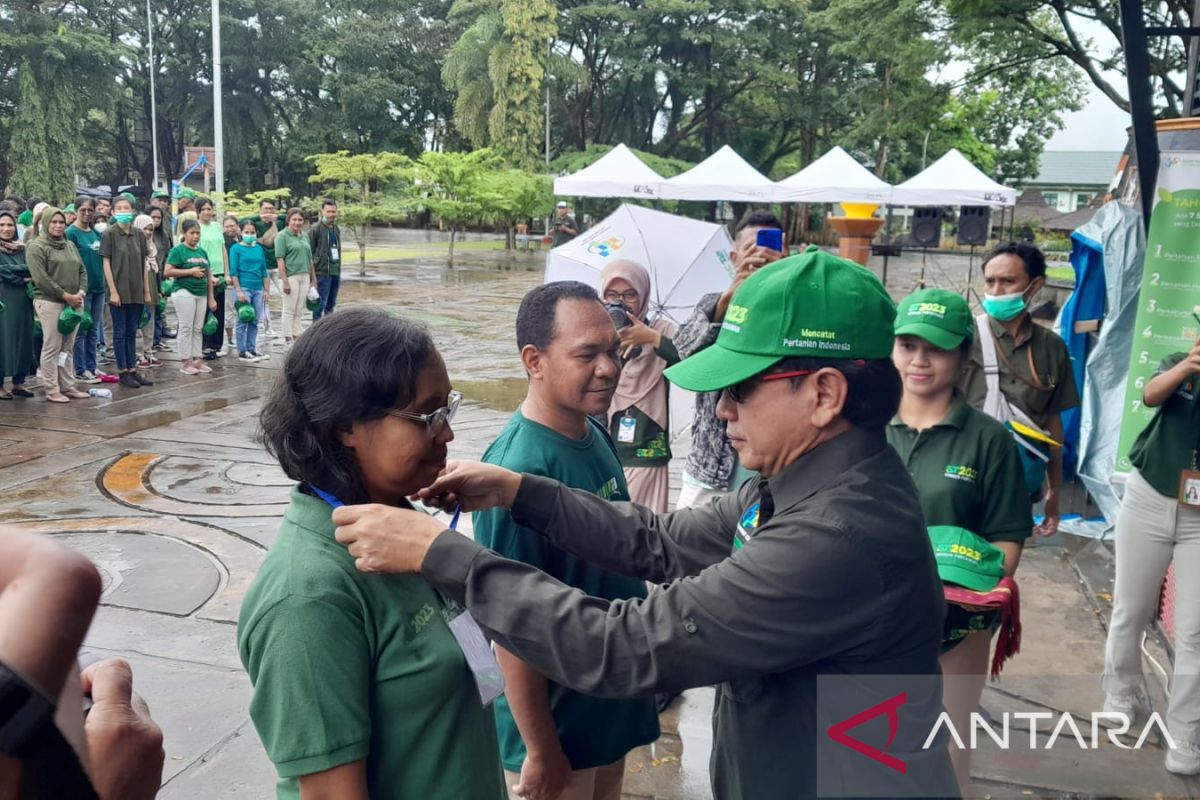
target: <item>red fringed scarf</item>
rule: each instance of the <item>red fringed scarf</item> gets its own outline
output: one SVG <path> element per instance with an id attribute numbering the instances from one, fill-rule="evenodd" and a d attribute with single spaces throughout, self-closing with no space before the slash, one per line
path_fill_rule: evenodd
<path id="1" fill-rule="evenodd" d="M 1009 658 L 1019 652 L 1021 633 L 1019 590 L 1017 584 L 1009 577 L 1003 577 L 995 588 L 987 592 L 979 592 L 954 585 L 944 584 L 945 600 L 959 605 L 989 609 L 998 609 L 1001 614 L 1000 631 L 991 667 L 991 676 L 994 680 L 999 676 L 1002 666 Z"/>

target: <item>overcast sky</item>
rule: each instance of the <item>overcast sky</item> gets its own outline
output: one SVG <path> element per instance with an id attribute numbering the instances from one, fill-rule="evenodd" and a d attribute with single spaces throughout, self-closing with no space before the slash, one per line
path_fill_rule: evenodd
<path id="1" fill-rule="evenodd" d="M 1128 139 L 1127 128 L 1131 123 L 1129 115 L 1120 109 L 1089 81 L 1089 93 L 1083 108 L 1064 117 L 1064 127 L 1049 140 L 1045 149 L 1054 150 L 1104 150 L 1119 151 L 1124 149 Z M 1125 82 L 1121 75 L 1109 76 L 1114 86 L 1124 88 Z"/>

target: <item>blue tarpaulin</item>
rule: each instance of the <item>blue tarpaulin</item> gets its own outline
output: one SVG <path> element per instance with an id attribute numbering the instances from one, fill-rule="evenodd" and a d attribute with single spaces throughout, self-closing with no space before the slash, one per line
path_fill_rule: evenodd
<path id="1" fill-rule="evenodd" d="M 1104 249 L 1101 243 L 1090 238 L 1082 231 L 1077 231 L 1071 236 L 1073 248 L 1070 259 L 1076 278 L 1075 289 L 1063 307 L 1059 319 L 1060 335 L 1066 344 L 1071 360 L 1075 384 L 1082 396 L 1085 379 L 1085 368 L 1088 352 L 1088 333 L 1076 333 L 1076 322 L 1100 320 L 1104 317 L 1106 300 L 1106 282 L 1104 268 Z M 1081 419 L 1081 407 L 1062 412 L 1065 440 L 1064 463 L 1064 479 L 1069 480 L 1074 478 L 1077 461 Z"/>

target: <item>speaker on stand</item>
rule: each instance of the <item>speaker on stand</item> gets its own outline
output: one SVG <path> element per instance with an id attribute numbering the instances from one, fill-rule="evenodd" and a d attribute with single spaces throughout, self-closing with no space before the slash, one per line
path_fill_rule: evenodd
<path id="1" fill-rule="evenodd" d="M 917 290 L 925 288 L 926 282 L 925 278 L 927 257 L 929 248 L 935 248 L 939 246 L 943 216 L 943 210 L 939 207 L 919 207 L 913 209 L 913 218 L 911 236 L 913 244 L 922 248 L 922 263 L 920 275 L 916 285 Z"/>
<path id="2" fill-rule="evenodd" d="M 987 243 L 990 232 L 990 208 L 986 206 L 964 206 L 960 207 L 957 243 L 971 246 L 968 264 L 968 273 L 963 294 L 965 299 L 970 300 L 970 295 L 975 293 L 977 301 L 979 298 L 972 285 L 973 274 L 976 252 L 976 248 Z"/>

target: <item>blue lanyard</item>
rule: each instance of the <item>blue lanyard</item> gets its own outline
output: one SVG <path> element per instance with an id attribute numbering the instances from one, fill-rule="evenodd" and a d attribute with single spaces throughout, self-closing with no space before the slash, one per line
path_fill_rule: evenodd
<path id="1" fill-rule="evenodd" d="M 309 483 L 310 489 L 322 500 L 335 509 L 344 505 L 337 497 Z M 461 505 L 455 507 L 455 509 L 448 527 L 451 530 L 456 530 L 461 514 Z"/>

